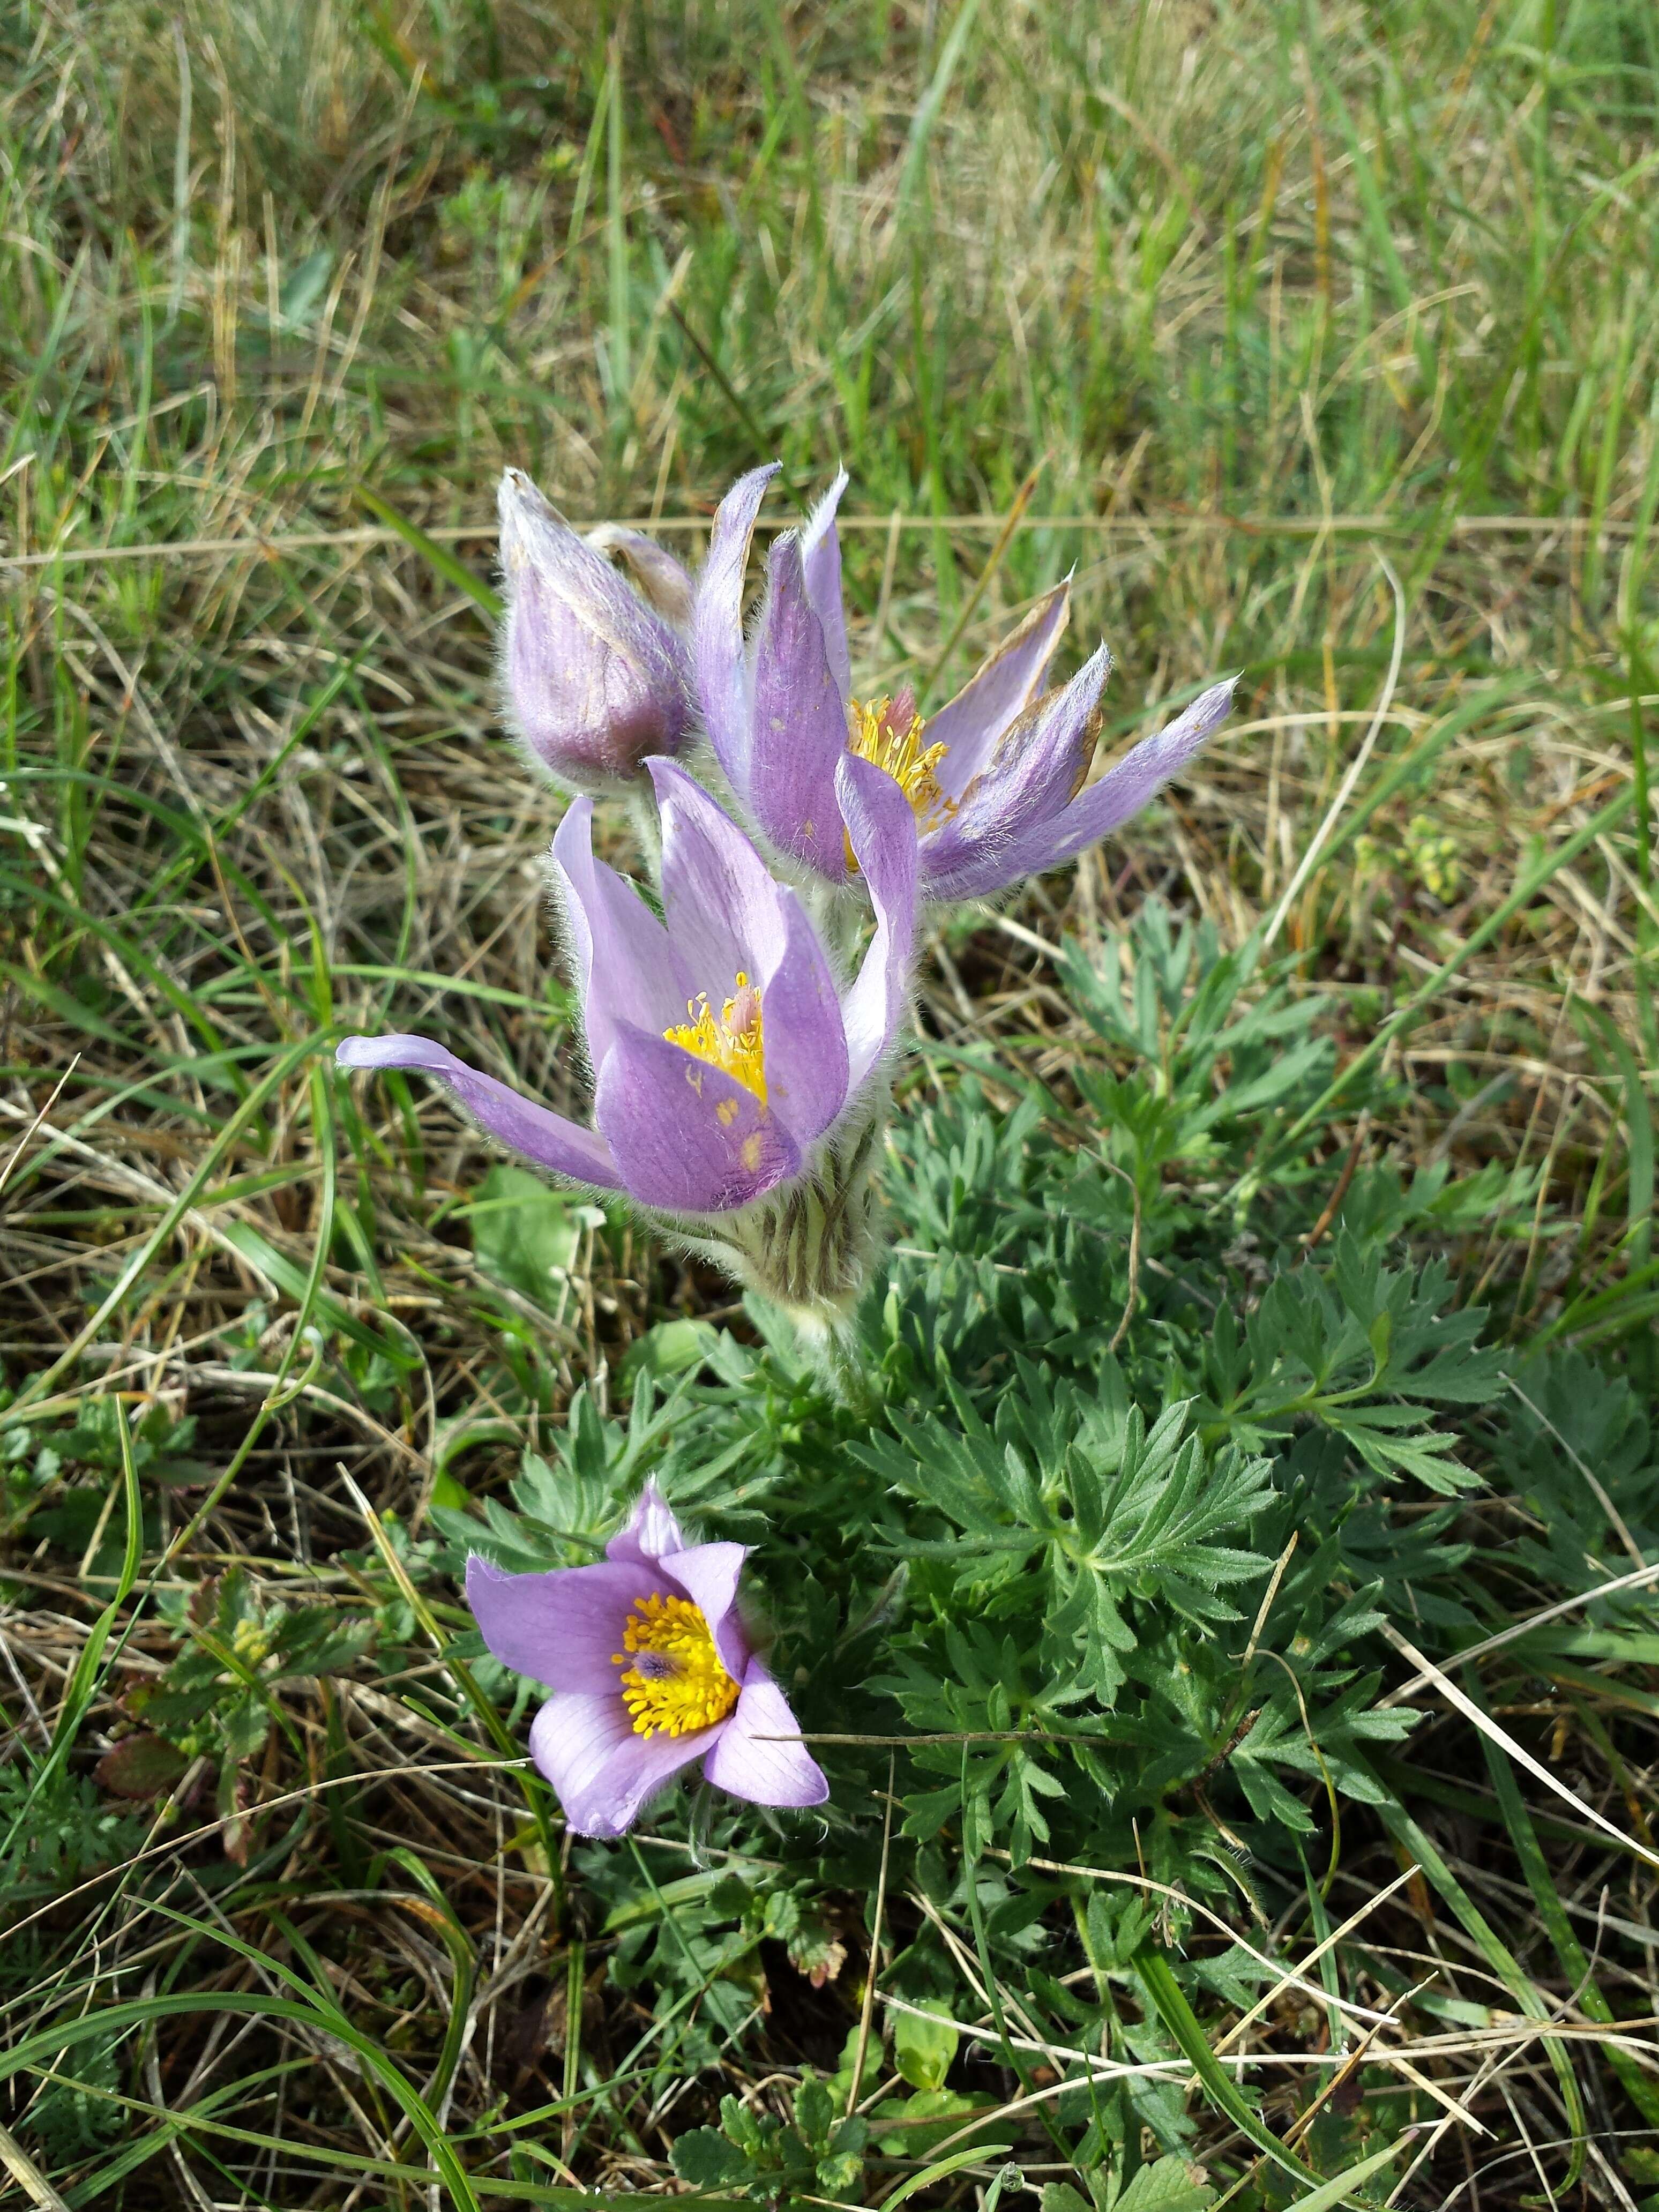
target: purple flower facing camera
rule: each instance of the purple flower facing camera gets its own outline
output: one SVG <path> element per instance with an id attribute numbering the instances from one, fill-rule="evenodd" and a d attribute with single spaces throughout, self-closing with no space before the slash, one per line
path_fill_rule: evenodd
<path id="1" fill-rule="evenodd" d="M 607 1545 L 605 1560 L 590 1566 L 510 1575 L 475 1555 L 468 1562 L 466 1596 L 490 1652 L 507 1667 L 553 1690 L 532 1725 L 530 1745 L 534 1762 L 557 1793 L 570 1826 L 582 1835 L 614 1838 L 632 1826 L 645 1804 L 691 1763 L 702 1760 L 704 1780 L 733 1796 L 770 1807 L 800 1808 L 822 1803 L 830 1793 L 825 1776 L 802 1743 L 790 1705 L 753 1650 L 736 1604 L 746 1547 L 729 1542 L 686 1546 L 674 1515 L 656 1485 L 648 1483 L 627 1527 Z"/>

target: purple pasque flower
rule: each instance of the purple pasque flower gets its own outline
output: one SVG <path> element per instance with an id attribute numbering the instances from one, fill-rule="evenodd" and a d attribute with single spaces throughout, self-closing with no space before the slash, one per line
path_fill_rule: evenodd
<path id="1" fill-rule="evenodd" d="M 903 793 L 917 820 L 921 897 L 939 900 L 987 896 L 1072 857 L 1129 818 L 1199 750 L 1231 708 L 1232 684 L 1213 684 L 1171 723 L 1085 788 L 1099 725 L 1097 702 L 1110 663 L 1103 645 L 1067 684 L 1043 692 L 1044 678 L 1068 618 L 1069 580 L 1048 593 L 952 700 L 924 722 L 909 694 L 862 702 L 852 691 L 835 512 L 847 480 L 843 471 L 801 532 L 784 532 L 769 548 L 766 592 L 752 637 L 745 641 L 742 609 L 744 571 L 757 517 L 775 464 L 741 477 L 720 507 L 695 601 L 691 629 L 696 691 L 714 751 L 748 817 L 775 849 L 835 885 L 859 874 L 836 805 L 839 763 L 851 755 L 882 769 Z"/>
<path id="2" fill-rule="evenodd" d="M 673 755 L 685 744 L 691 721 L 689 653 L 684 639 L 692 600 L 690 575 L 670 552 L 638 533 L 608 526 L 585 539 L 567 524 L 522 471 L 508 469 L 497 493 L 507 612 L 501 638 L 501 668 L 507 719 L 532 759 L 561 784 L 590 794 L 612 794 L 641 781 L 647 757 Z M 605 555 L 613 550 L 629 568 L 625 577 Z"/>
<path id="3" fill-rule="evenodd" d="M 868 1086 L 905 1016 L 916 910 L 915 820 L 891 781 L 867 763 L 849 757 L 839 768 L 836 801 L 874 907 L 878 927 L 855 978 L 842 987 L 796 892 L 776 883 L 748 837 L 682 769 L 665 758 L 649 761 L 661 818 L 663 922 L 591 848 L 592 800 L 575 800 L 555 836 L 551 858 L 572 953 L 594 1085 L 593 1128 L 581 1127 L 462 1062 L 435 1041 L 413 1035 L 345 1038 L 336 1058 L 346 1068 L 416 1068 L 435 1075 L 483 1129 L 538 1165 L 576 1182 L 625 1193 L 644 1206 L 678 1218 L 732 1214 L 800 1175 Z"/>
<path id="4" fill-rule="evenodd" d="M 782 1693 L 753 1650 L 735 1603 L 746 1547 L 730 1542 L 687 1546 L 672 1511 L 655 1483 L 647 1484 L 626 1528 L 607 1545 L 604 1563 L 533 1574 L 507 1574 L 475 1554 L 467 1563 L 466 1595 L 489 1650 L 501 1663 L 554 1691 L 531 1727 L 533 1761 L 556 1790 L 570 1826 L 582 1835 L 614 1838 L 632 1826 L 645 1803 L 684 1767 L 701 1758 L 706 1780 L 731 1795 L 763 1805 L 803 1808 L 823 1802 L 830 1791 L 824 1774 L 799 1741 L 799 1727 Z"/>

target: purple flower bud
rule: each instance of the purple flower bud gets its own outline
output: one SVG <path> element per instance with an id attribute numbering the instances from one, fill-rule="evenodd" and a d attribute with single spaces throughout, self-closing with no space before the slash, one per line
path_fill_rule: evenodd
<path id="1" fill-rule="evenodd" d="M 671 553 L 635 532 L 608 529 L 586 542 L 566 524 L 522 471 L 507 470 L 500 485 L 501 554 L 507 595 L 501 659 L 508 720 L 532 759 L 560 784 L 592 795 L 612 794 L 641 780 L 647 757 L 674 755 L 685 743 L 690 723 L 689 653 L 682 632 L 690 606 L 692 580 Z M 629 569 L 625 577 L 605 555 L 614 549 Z"/>
<path id="2" fill-rule="evenodd" d="M 666 1498 L 648 1482 L 626 1528 L 610 1541 L 604 1563 L 541 1573 L 509 1575 L 475 1555 L 468 1563 L 466 1593 L 488 1648 L 501 1663 L 554 1691 L 531 1727 L 533 1760 L 557 1792 L 569 1826 L 581 1835 L 614 1838 L 632 1826 L 646 1803 L 693 1761 L 703 1760 L 705 1779 L 733 1796 L 766 1806 L 802 1808 L 823 1802 L 830 1785 L 803 1743 L 787 1699 L 751 1648 L 735 1602 L 745 1549 L 733 1542 L 687 1546 Z"/>

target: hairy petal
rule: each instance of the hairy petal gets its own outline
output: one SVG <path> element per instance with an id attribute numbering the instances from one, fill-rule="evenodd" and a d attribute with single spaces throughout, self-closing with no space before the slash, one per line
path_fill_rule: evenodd
<path id="1" fill-rule="evenodd" d="M 764 1060 L 770 1105 L 802 1149 L 811 1143 L 839 1115 L 851 1087 L 848 1037 L 836 981 L 815 930 L 793 892 L 786 894 L 784 950 L 763 995 Z"/>
<path id="2" fill-rule="evenodd" d="M 802 537 L 802 564 L 807 595 L 822 628 L 829 664 L 843 698 L 851 693 L 851 677 L 842 585 L 842 566 L 835 516 L 849 478 L 844 467 L 811 515 Z"/>
<path id="3" fill-rule="evenodd" d="M 681 1528 L 663 1492 L 653 1478 L 647 1481 L 628 1523 L 605 1547 L 609 1559 L 635 1562 L 657 1559 L 665 1553 L 685 1549 Z"/>
<path id="4" fill-rule="evenodd" d="M 678 1213 L 712 1213 L 739 1208 L 799 1171 L 800 1150 L 779 1118 L 768 1111 L 753 1092 L 720 1069 L 657 1036 L 623 1024 L 598 1078 L 595 1118 L 611 1147 L 619 1177 L 636 1200 Z"/>
<path id="5" fill-rule="evenodd" d="M 758 1660 L 750 1662 L 736 1711 L 726 1724 L 705 1765 L 705 1778 L 730 1794 L 753 1802 L 780 1807 L 807 1807 L 825 1802 L 830 1793 L 828 1780 L 803 1743 L 766 1740 L 799 1735 L 798 1723 L 783 1694 Z"/>
<path id="6" fill-rule="evenodd" d="M 747 835 L 692 777 L 672 761 L 649 763 L 661 817 L 662 848 L 661 881 L 667 933 L 678 956 L 710 998 L 730 988 L 735 972 L 743 969 L 763 992 L 785 951 L 791 894 L 777 883 Z"/>
<path id="7" fill-rule="evenodd" d="M 494 1078 L 465 1064 L 437 1042 L 416 1035 L 396 1034 L 379 1038 L 349 1036 L 337 1047 L 337 1064 L 347 1069 L 416 1069 L 437 1077 L 481 1130 L 538 1165 L 580 1183 L 611 1189 L 623 1188 L 623 1178 L 605 1137 L 524 1097 Z"/>
<path id="8" fill-rule="evenodd" d="M 838 1115 L 848 1090 L 846 1040 L 835 980 L 817 937 L 794 891 L 777 884 L 749 839 L 696 782 L 672 763 L 652 763 L 663 823 L 662 879 L 669 938 L 680 961 L 717 1006 L 741 970 L 761 993 L 769 1103 L 798 1145 L 810 1144 Z"/>
<path id="9" fill-rule="evenodd" d="M 1000 849 L 1028 826 L 1048 821 L 1062 811 L 1076 793 L 1087 768 L 1097 732 L 1096 708 L 1111 663 L 1103 644 L 1069 683 L 1034 704 L 1006 729 L 986 767 L 968 787 L 955 814 L 923 841 L 921 858 L 924 882 L 979 854 L 981 848 Z"/>
<path id="10" fill-rule="evenodd" d="M 739 1577 L 749 1547 L 731 1541 L 698 1546 L 664 1557 L 659 1563 L 661 1572 L 681 1589 L 702 1613 L 720 1661 L 734 1680 L 741 1683 L 751 1656 L 735 1607 Z"/>
<path id="11" fill-rule="evenodd" d="M 1000 851 L 984 851 L 928 884 L 928 896 L 939 898 L 986 896 L 1070 859 L 1139 812 L 1164 784 L 1193 758 L 1231 711 L 1234 685 L 1230 680 L 1210 687 L 1162 731 L 1140 744 L 1052 819 L 1030 826 Z"/>
<path id="12" fill-rule="evenodd" d="M 594 857 L 592 848 L 592 801 L 580 798 L 569 807 L 553 839 L 552 860 L 571 947 L 590 1058 L 596 1071 L 611 1048 L 618 1021 L 659 1031 L 684 1018 L 684 1008 L 697 988 L 673 940 L 625 879 Z"/>
<path id="13" fill-rule="evenodd" d="M 561 781 L 590 791 L 612 788 L 634 778 L 646 754 L 673 752 L 684 740 L 690 725 L 690 661 L 685 647 L 672 627 L 606 561 L 564 522 L 521 471 L 508 470 L 501 480 L 498 501 L 507 607 L 502 651 L 507 693 L 514 725 L 535 759 Z"/>
<path id="14" fill-rule="evenodd" d="M 769 591 L 756 641 L 752 742 L 745 787 L 748 805 L 758 825 L 775 846 L 834 883 L 844 881 L 847 872 L 842 827 L 836 800 L 835 772 L 848 743 L 848 702 L 836 679 L 821 623 L 808 596 L 799 540 L 792 532 L 775 543 L 769 561 Z"/>
<path id="15" fill-rule="evenodd" d="M 708 553 L 698 581 L 691 625 L 696 692 L 704 724 L 718 761 L 735 790 L 747 790 L 751 720 L 751 685 L 743 629 L 743 595 L 744 574 L 753 530 L 767 488 L 781 465 L 774 463 L 748 472 L 731 489 L 716 514 Z"/>
<path id="16" fill-rule="evenodd" d="M 896 781 L 875 764 L 848 753 L 839 765 L 836 783 L 838 805 L 876 915 L 877 929 L 843 1008 L 848 1047 L 849 1092 L 858 1088 L 893 1041 L 905 1016 L 915 933 L 918 888 L 918 848 L 915 813 Z"/>
<path id="17" fill-rule="evenodd" d="M 1048 666 L 1069 620 L 1069 576 L 1034 606 L 1014 631 L 994 649 L 957 695 L 927 720 L 927 744 L 944 744 L 947 750 L 935 774 L 947 798 L 960 798 L 975 776 L 980 773 L 1003 733 L 1038 696 Z"/>
<path id="18" fill-rule="evenodd" d="M 467 1562 L 465 1595 L 492 1656 L 513 1670 L 556 1691 L 617 1696 L 621 1672 L 612 1656 L 623 1649 L 623 1627 L 637 1597 L 669 1594 L 672 1586 L 653 1564 L 605 1561 L 587 1566 L 527 1574 L 508 1573 L 475 1554 Z"/>
<path id="19" fill-rule="evenodd" d="M 535 1764 L 556 1792 L 569 1826 L 579 1833 L 599 1838 L 615 1838 L 630 1827 L 648 1799 L 714 1744 L 730 1723 L 676 1738 L 659 1734 L 647 1738 L 636 1733 L 620 1696 L 605 1697 L 570 1694 L 557 1695 L 542 1707 L 531 1728 L 530 1747 Z"/>
<path id="20" fill-rule="evenodd" d="M 618 525 L 605 524 L 587 532 L 586 544 L 605 556 L 614 554 L 621 560 L 635 586 L 650 605 L 678 632 L 689 629 L 696 583 L 690 570 L 667 548 L 653 537 Z"/>

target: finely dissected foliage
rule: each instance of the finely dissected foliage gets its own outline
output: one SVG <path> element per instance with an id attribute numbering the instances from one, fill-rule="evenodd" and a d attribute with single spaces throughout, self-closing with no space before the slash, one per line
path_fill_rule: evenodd
<path id="1" fill-rule="evenodd" d="M 1637 0 L 781 8 L 763 0 L 636 9 L 17 1 L 0 9 L 0 551 L 9 596 L 0 725 L 5 1314 L 0 1553 L 0 2158 L 26 2200 L 94 2205 L 592 2203 L 689 2184 L 716 2202 L 1042 2205 L 1042 2212 L 1646 2201 L 1659 2183 L 1650 1818 L 1659 1462 L 1650 748 L 1656 661 L 1655 148 L 1659 31 Z M 588 1104 L 544 880 L 559 809 L 497 726 L 494 485 L 520 468 L 578 526 L 621 517 L 696 568 L 724 488 L 773 454 L 801 514 L 840 461 L 852 689 L 931 717 L 1075 566 L 1062 679 L 1107 640 L 1104 744 L 1139 738 L 1216 672 L 1243 669 L 1233 722 L 1135 835 L 927 936 L 920 1029 L 872 1184 L 886 1261 L 852 1320 L 858 1392 L 834 1397 L 791 1327 L 628 1218 L 495 1159 L 417 1082 L 337 1083 L 318 1041 L 406 1026 L 576 1118 Z M 831 1784 L 822 1808 L 777 1816 L 688 1790 L 618 1843 L 574 1839 L 522 1753 L 538 1695 L 487 1655 L 460 1599 L 468 1550 L 518 1573 L 595 1560 L 654 1479 L 697 1539 L 747 1543 L 745 1622 Z M 600 854 L 639 878 L 649 857 L 606 815 Z"/>

